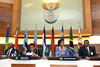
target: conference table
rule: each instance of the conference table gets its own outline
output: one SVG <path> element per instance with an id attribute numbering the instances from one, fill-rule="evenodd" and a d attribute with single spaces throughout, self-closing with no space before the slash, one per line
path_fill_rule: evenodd
<path id="1" fill-rule="evenodd" d="M 9 59 L 0 59 L 0 67 L 11 67 L 12 64 L 35 64 L 35 67 L 57 67 L 56 65 L 59 65 L 57 66 L 62 65 L 61 67 L 68 67 L 66 66 L 68 65 L 76 65 L 78 67 L 93 67 L 95 65 L 100 65 L 100 61 L 98 60 L 88 60 L 84 59 L 72 61 L 67 61 L 55 60 L 51 60 L 41 59 L 27 60 L 16 60 L 8 58 Z M 55 66 L 53 66 L 53 65 L 54 65 Z M 64 65 L 65 66 L 63 66 L 63 65 Z M 73 67 L 74 66 L 72 66 L 72 67 Z"/>

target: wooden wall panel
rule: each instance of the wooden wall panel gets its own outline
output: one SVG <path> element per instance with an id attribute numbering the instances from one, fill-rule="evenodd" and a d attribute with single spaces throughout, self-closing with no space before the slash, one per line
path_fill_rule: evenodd
<path id="1" fill-rule="evenodd" d="M 4 52 L 4 44 L 2 45 L 0 45 L 0 54 L 3 54 Z"/>
<path id="2" fill-rule="evenodd" d="M 10 32 L 11 32 L 12 18 L 12 9 L 13 5 L 11 4 L 5 3 L 1 3 L 0 1 L 0 36 L 5 36 L 6 34 L 7 25 L 9 24 L 10 28 Z"/>
<path id="3" fill-rule="evenodd" d="M 100 34 L 100 0 L 91 0 L 92 12 L 92 22 L 93 24 L 92 23 L 93 30 L 93 34 Z"/>
<path id="4" fill-rule="evenodd" d="M 77 67 L 77 65 L 50 65 L 50 67 Z"/>
<path id="5" fill-rule="evenodd" d="M 12 64 L 11 67 L 36 67 L 35 64 Z"/>

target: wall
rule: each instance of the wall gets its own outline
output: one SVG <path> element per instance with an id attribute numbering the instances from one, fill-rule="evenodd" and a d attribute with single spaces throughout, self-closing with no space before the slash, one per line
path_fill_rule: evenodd
<path id="1" fill-rule="evenodd" d="M 0 0 L 0 2 L 7 3 L 13 3 L 13 0 Z"/>
<path id="2" fill-rule="evenodd" d="M 92 16 L 93 28 L 93 34 L 98 35 L 100 35 L 100 0 L 91 0 L 92 12 Z"/>
<path id="3" fill-rule="evenodd" d="M 5 36 L 6 34 L 7 25 L 9 24 L 11 30 L 11 26 L 12 24 L 11 25 L 12 19 L 12 9 L 13 5 L 9 3 L 4 3 L 0 2 L 0 36 Z"/>
<path id="4" fill-rule="evenodd" d="M 58 16 L 57 20 L 53 25 L 54 25 L 54 29 L 57 30 L 61 29 L 63 23 L 64 29 L 69 29 L 71 25 L 73 28 L 73 29 L 77 29 L 79 28 L 79 24 L 80 25 L 82 29 L 83 29 L 85 25 L 83 24 L 86 23 L 82 21 L 84 21 L 83 16 L 84 11 L 82 10 L 84 9 L 83 6 L 83 0 L 59 0 L 60 4 L 60 7 L 56 10 L 54 10 L 53 15 L 54 17 L 55 15 Z M 32 0 L 26 1 L 28 0 L 22 0 L 21 13 L 21 21 L 20 30 L 25 30 L 26 26 L 28 29 L 29 30 L 34 30 L 33 26 L 34 27 L 35 27 L 37 23 L 38 30 L 42 30 L 44 26 L 45 23 L 46 30 L 50 30 L 52 29 L 52 24 L 49 24 L 45 21 L 44 20 L 47 20 L 48 22 L 49 18 L 48 20 L 47 19 L 48 18 L 50 17 L 49 16 L 47 10 L 44 10 L 42 7 L 42 0 Z M 55 20 L 54 18 L 53 22 Z"/>

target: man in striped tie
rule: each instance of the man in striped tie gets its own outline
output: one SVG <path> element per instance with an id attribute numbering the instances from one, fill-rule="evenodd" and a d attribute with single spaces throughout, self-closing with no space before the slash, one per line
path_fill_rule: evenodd
<path id="1" fill-rule="evenodd" d="M 18 54 L 18 50 L 14 49 L 14 45 L 11 43 L 8 44 L 8 48 L 5 52 L 5 55 L 9 57 L 10 56 L 18 56 L 19 52 Z"/>

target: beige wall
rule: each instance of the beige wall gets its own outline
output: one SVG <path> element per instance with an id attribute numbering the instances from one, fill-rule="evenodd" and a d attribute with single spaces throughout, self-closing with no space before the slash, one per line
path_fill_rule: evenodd
<path id="1" fill-rule="evenodd" d="M 59 17 L 56 23 L 54 23 L 54 26 L 55 30 L 60 30 L 63 23 L 64 29 L 69 29 L 71 25 L 73 28 L 74 29 L 78 29 L 80 24 L 81 28 L 84 28 L 83 19 L 83 5 L 82 0 L 59 0 L 60 2 L 60 8 L 56 10 L 55 9 L 54 15 L 56 12 L 58 16 L 59 14 Z M 46 30 L 51 30 L 52 26 L 52 25 L 45 22 L 43 18 L 47 12 L 47 11 L 42 8 L 42 3 L 41 1 L 43 0 L 22 0 L 21 15 L 21 25 L 20 29 L 23 30 L 25 30 L 26 27 L 28 27 L 28 30 L 34 30 L 35 25 L 37 24 L 38 26 L 38 30 L 42 30 L 45 24 Z"/>
<path id="2" fill-rule="evenodd" d="M 0 0 L 0 2 L 11 3 L 13 3 L 13 0 Z"/>

